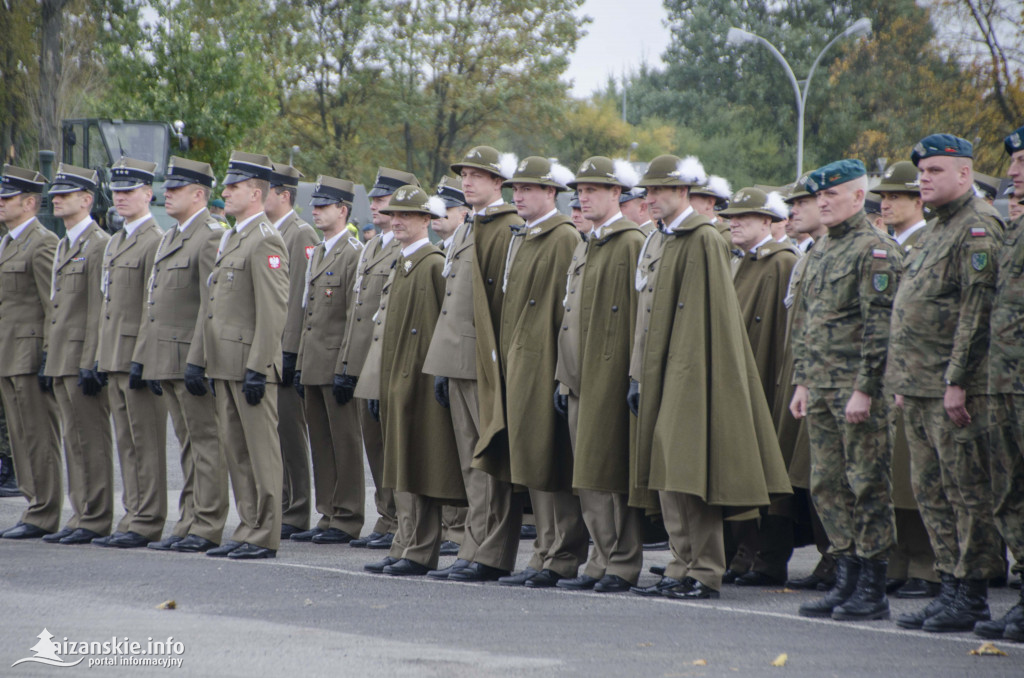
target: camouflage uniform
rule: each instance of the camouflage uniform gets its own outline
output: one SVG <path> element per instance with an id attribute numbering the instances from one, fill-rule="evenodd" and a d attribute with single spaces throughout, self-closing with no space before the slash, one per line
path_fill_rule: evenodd
<path id="1" fill-rule="evenodd" d="M 831 542 L 831 554 L 884 560 L 895 544 L 895 529 L 891 496 L 891 460 L 892 444 L 888 423 L 889 406 L 882 390 L 892 302 L 900 275 L 900 257 L 895 243 L 872 227 L 863 211 L 830 229 L 828 234 L 807 256 L 793 333 L 794 371 L 793 383 L 809 388 L 807 422 L 811 455 L 811 491 L 815 506 Z M 869 419 L 859 424 L 846 423 L 845 406 L 855 389 L 872 397 Z"/>
<path id="2" fill-rule="evenodd" d="M 990 397 L 990 464 L 993 508 L 996 525 L 1014 557 L 1016 573 L 1024 571 L 1024 218 L 1018 218 L 1007 230 L 998 257 L 998 275 L 991 313 L 988 382 Z"/>
<path id="3" fill-rule="evenodd" d="M 1001 572 L 998 537 L 993 521 L 988 468 L 987 358 L 990 314 L 996 279 L 996 257 L 1003 228 L 996 212 L 970 192 L 936 209 L 936 215 L 905 260 L 905 274 L 894 304 L 886 387 L 892 392 L 905 396 L 905 421 L 911 457 L 912 486 L 936 556 L 936 570 L 963 579 L 987 579 Z M 964 387 L 972 423 L 963 428 L 956 427 L 945 411 L 943 399 L 948 383 Z"/>

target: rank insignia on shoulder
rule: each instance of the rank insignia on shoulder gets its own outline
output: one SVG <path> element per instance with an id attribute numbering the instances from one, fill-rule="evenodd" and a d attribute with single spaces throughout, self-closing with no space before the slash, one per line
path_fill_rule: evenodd
<path id="1" fill-rule="evenodd" d="M 220 231 L 224 229 L 220 226 L 219 222 L 215 221 L 207 222 L 207 227 L 212 231 Z"/>
<path id="2" fill-rule="evenodd" d="M 970 235 L 973 237 L 984 237 L 987 233 L 987 229 L 983 227 L 972 227 L 970 230 Z"/>
<path id="3" fill-rule="evenodd" d="M 872 257 L 879 259 L 886 259 L 888 256 L 888 252 L 884 249 L 872 249 Z"/>
<path id="4" fill-rule="evenodd" d="M 988 261 L 988 252 L 977 252 L 972 254 L 971 259 L 971 264 L 973 269 L 979 272 L 983 271 L 987 267 Z"/>
<path id="5" fill-rule="evenodd" d="M 277 255 L 268 255 L 268 265 L 270 269 L 279 269 L 281 266 L 281 257 Z"/>
<path id="6" fill-rule="evenodd" d="M 264 237 L 269 237 L 273 232 L 270 226 L 264 222 L 260 222 L 259 226 L 261 233 Z"/>
<path id="7" fill-rule="evenodd" d="M 411 270 L 412 266 L 412 262 L 408 260 L 404 262 L 404 269 L 407 273 Z"/>
<path id="8" fill-rule="evenodd" d="M 873 275 L 872 283 L 875 290 L 879 292 L 884 292 L 889 286 L 889 274 L 885 273 L 878 273 Z"/>
<path id="9" fill-rule="evenodd" d="M 308 261 L 311 258 L 316 246 L 314 245 L 307 245 L 305 248 L 305 256 Z"/>
<path id="10" fill-rule="evenodd" d="M 358 251 L 363 248 L 363 245 L 356 237 L 348 237 L 348 241 L 351 246 Z"/>

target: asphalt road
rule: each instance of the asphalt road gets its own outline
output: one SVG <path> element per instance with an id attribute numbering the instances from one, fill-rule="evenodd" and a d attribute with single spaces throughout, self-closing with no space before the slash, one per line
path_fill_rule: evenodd
<path id="1" fill-rule="evenodd" d="M 172 669 L 174 675 L 215 676 L 545 676 L 859 676 L 1024 676 L 1024 645 L 996 642 L 1009 656 L 970 656 L 982 641 L 968 634 L 931 634 L 903 631 L 890 622 L 850 623 L 803 619 L 795 613 L 799 604 L 817 594 L 726 586 L 720 601 L 692 603 L 619 594 L 575 593 L 395 578 L 365 573 L 361 565 L 384 554 L 343 546 L 285 543 L 274 561 L 234 562 L 204 556 L 0 540 L 0 674 L 13 676 L 108 675 L 143 676 Z M 90 659 L 133 660 L 125 654 L 60 652 L 65 664 L 83 658 L 78 666 L 57 668 L 33 662 L 13 663 L 31 656 L 44 627 L 59 642 L 130 642 L 169 641 L 174 650 L 144 657 L 181 660 L 171 669 L 141 665 L 89 666 Z M 173 435 L 168 447 L 170 506 L 176 506 L 181 477 Z M 0 499 L 0 526 L 14 525 L 23 507 L 22 498 Z M 806 547 L 793 556 L 791 575 L 807 574 L 816 562 L 816 552 Z M 1001 614 L 1016 601 L 1017 591 L 1001 588 L 991 594 L 993 614 Z M 892 600 L 893 615 L 916 609 L 921 603 Z M 668 552 L 648 552 L 645 566 L 667 562 Z M 519 566 L 529 558 L 529 542 L 521 543 Z M 771 662 L 782 653 L 789 655 L 783 668 L 772 667 Z M 175 610 L 156 609 L 168 599 L 176 602 Z M 647 573 L 641 583 L 657 579 Z"/>

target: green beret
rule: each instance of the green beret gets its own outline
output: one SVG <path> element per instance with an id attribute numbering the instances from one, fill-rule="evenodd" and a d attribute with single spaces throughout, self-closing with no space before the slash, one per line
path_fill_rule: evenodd
<path id="1" fill-rule="evenodd" d="M 911 155 L 911 160 L 916 167 L 920 160 L 935 156 L 958 157 L 973 158 L 973 147 L 971 143 L 964 139 L 948 134 L 934 134 L 926 137 L 916 144 Z"/>
<path id="2" fill-rule="evenodd" d="M 1011 155 L 1018 151 L 1024 150 L 1024 126 L 1022 126 L 1005 138 L 1004 143 L 1005 148 L 1008 155 Z"/>
<path id="3" fill-rule="evenodd" d="M 863 163 L 857 159 L 846 159 L 830 163 L 809 173 L 805 184 L 811 195 L 831 187 L 845 183 L 866 175 L 866 169 Z"/>

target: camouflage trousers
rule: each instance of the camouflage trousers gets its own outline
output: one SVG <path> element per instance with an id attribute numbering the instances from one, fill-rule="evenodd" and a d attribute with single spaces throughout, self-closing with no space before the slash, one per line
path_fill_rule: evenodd
<path id="1" fill-rule="evenodd" d="M 993 518 L 992 490 L 989 482 L 988 411 L 988 396 L 974 396 L 967 399 L 967 408 L 972 420 L 968 427 L 957 428 L 946 414 L 942 398 L 923 398 L 906 396 L 904 415 L 911 462 L 911 480 L 918 506 L 936 557 L 935 570 L 963 579 L 988 579 L 1003 573 L 999 537 Z"/>
<path id="2" fill-rule="evenodd" d="M 990 470 L 994 517 L 997 528 L 1013 555 L 1015 561 L 1014 572 L 1024 572 L 1024 395 L 1003 394 L 990 396 L 989 404 L 990 418 Z"/>
<path id="3" fill-rule="evenodd" d="M 870 559 L 886 559 L 895 545 L 895 521 L 891 494 L 892 490 L 891 473 L 892 443 L 888 418 L 888 402 L 883 398 L 873 398 L 868 420 L 859 424 L 846 423 L 845 407 L 852 394 L 852 389 L 811 389 L 806 420 L 809 439 L 811 471 L 810 490 L 814 505 L 831 543 L 830 553 L 836 556 L 858 556 Z"/>

